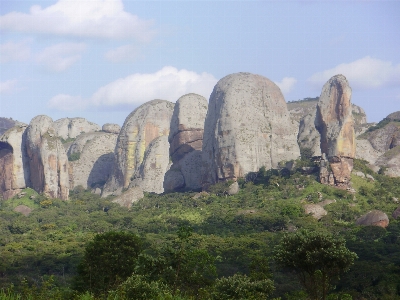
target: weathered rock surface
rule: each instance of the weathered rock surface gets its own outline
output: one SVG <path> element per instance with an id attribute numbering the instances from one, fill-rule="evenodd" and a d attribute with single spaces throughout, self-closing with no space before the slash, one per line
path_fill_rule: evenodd
<path id="1" fill-rule="evenodd" d="M 322 218 L 323 216 L 327 215 L 327 211 L 320 205 L 316 204 L 308 204 L 304 205 L 305 214 L 311 214 L 314 218 L 318 220 Z"/>
<path id="2" fill-rule="evenodd" d="M 199 95 L 191 93 L 183 96 L 177 100 L 172 117 L 169 138 L 170 147 L 169 154 L 173 163 L 170 169 L 165 175 L 164 186 L 165 191 L 171 191 L 181 189 L 195 190 L 201 188 L 201 171 L 202 161 L 201 154 L 203 139 L 205 117 L 206 117 L 208 104 L 206 99 Z"/>
<path id="3" fill-rule="evenodd" d="M 86 144 L 91 140 L 98 137 L 103 136 L 104 136 L 105 132 L 91 132 L 89 133 L 83 133 L 78 136 L 73 142 L 71 142 L 67 150 L 66 150 L 68 157 L 75 153 L 81 153 L 83 150 Z"/>
<path id="4" fill-rule="evenodd" d="M 0 137 L 9 129 L 17 125 L 24 124 L 12 119 L 0 117 Z"/>
<path id="5" fill-rule="evenodd" d="M 133 187 L 137 186 L 141 187 L 143 191 L 158 193 L 163 193 L 164 189 L 163 185 L 165 174 L 170 166 L 168 152 L 169 147 L 168 138 L 166 135 L 155 138 L 151 143 L 150 143 L 144 155 L 143 161 L 140 167 L 134 175 L 129 187 Z"/>
<path id="6" fill-rule="evenodd" d="M 112 133 L 100 132 L 93 132 L 80 135 L 71 147 L 72 151 L 79 151 L 80 155 L 79 160 L 69 162 L 70 186 L 71 189 L 79 185 L 83 186 L 85 188 L 103 186 L 110 176 L 114 163 L 114 151 L 117 139 L 117 135 Z M 86 141 L 83 145 L 82 141 Z"/>
<path id="7" fill-rule="evenodd" d="M 41 115 L 32 119 L 27 129 L 26 145 L 27 153 L 29 157 L 30 181 L 32 188 L 39 193 L 43 193 L 52 198 L 59 198 L 64 200 L 68 200 L 69 190 L 68 161 L 63 145 L 57 135 L 51 118 L 47 116 Z"/>
<path id="8" fill-rule="evenodd" d="M 373 210 L 357 219 L 356 222 L 357 225 L 372 226 L 379 226 L 385 228 L 389 225 L 389 221 L 388 216 L 384 212 L 377 210 Z"/>
<path id="9" fill-rule="evenodd" d="M 26 140 L 26 135 L 25 133 L 27 125 L 20 124 L 6 131 L 0 138 L 0 192 L 3 199 L 6 200 L 11 198 L 20 192 L 29 185 L 30 172 L 29 171 L 29 158 L 28 158 L 25 146 Z"/>
<path id="10" fill-rule="evenodd" d="M 346 78 L 342 75 L 334 75 L 323 87 L 317 106 L 317 112 L 315 122 L 315 126 L 320 133 L 321 137 L 321 144 L 320 142 L 321 151 L 324 161 L 326 156 L 326 164 L 329 164 L 332 171 L 334 181 L 334 185 L 341 187 L 347 187 L 349 183 L 356 149 L 354 127 L 351 104 L 351 89 Z M 321 167 L 320 176 L 321 183 L 332 183 L 330 179 L 326 177 L 327 167 Z"/>
<path id="11" fill-rule="evenodd" d="M 100 126 L 94 123 L 90 122 L 83 118 L 63 118 L 54 122 L 54 125 L 53 125 L 57 135 L 65 140 L 69 138 L 75 138 L 82 133 L 86 132 L 92 132 L 101 130 Z"/>
<path id="12" fill-rule="evenodd" d="M 109 133 L 119 134 L 119 133 L 121 129 L 121 127 L 117 124 L 116 124 L 107 123 L 102 126 L 102 131 Z"/>
<path id="13" fill-rule="evenodd" d="M 313 113 L 306 116 L 300 120 L 299 127 L 299 131 L 297 139 L 300 149 L 310 149 L 313 156 L 321 156 L 320 141 L 320 134 L 316 128 L 314 124 L 316 116 L 316 108 Z"/>
<path id="14" fill-rule="evenodd" d="M 116 162 L 115 162 L 112 173 L 103 190 L 102 197 L 111 194 L 119 195 L 123 188 L 128 188 L 133 178 L 141 178 L 141 167 L 145 157 L 145 153 L 148 149 L 151 142 L 162 135 L 168 137 L 170 128 L 170 124 L 174 106 L 171 102 L 163 100 L 152 100 L 142 105 L 133 111 L 126 119 L 118 137 L 115 153 Z M 169 162 L 169 146 L 166 146 L 163 152 L 154 151 L 165 157 Z M 146 176 L 147 180 L 152 180 L 150 177 Z M 144 188 L 143 191 L 150 191 Z"/>
<path id="15" fill-rule="evenodd" d="M 226 76 L 217 83 L 211 95 L 205 123 L 202 153 L 203 162 L 202 175 L 202 180 L 204 188 L 217 182 L 244 177 L 247 173 L 258 171 L 260 167 L 264 166 L 268 169 L 277 166 L 280 161 L 286 160 L 297 159 L 300 153 L 296 138 L 297 132 L 296 124 L 291 121 L 284 98 L 278 86 L 265 77 L 248 73 L 237 73 Z"/>
<path id="16" fill-rule="evenodd" d="M 119 196 L 115 198 L 112 202 L 116 203 L 124 207 L 131 208 L 132 204 L 143 198 L 144 196 L 143 190 L 139 187 L 133 187 L 131 188 L 130 188 Z"/>
<path id="17" fill-rule="evenodd" d="M 235 182 L 231 184 L 228 189 L 228 194 L 231 195 L 235 195 L 239 193 L 239 186 L 238 182 Z"/>
<path id="18" fill-rule="evenodd" d="M 29 216 L 29 215 L 32 211 L 32 209 L 25 205 L 19 205 L 13 209 L 15 210 L 13 211 L 18 212 L 22 214 L 25 216 Z"/>
<path id="19" fill-rule="evenodd" d="M 396 177 L 400 176 L 400 146 L 396 146 L 396 147 L 391 149 L 387 151 L 376 160 L 375 164 L 376 166 L 380 166 L 385 168 L 384 174 L 392 177 Z"/>
<path id="20" fill-rule="evenodd" d="M 370 164 L 375 164 L 378 159 L 383 153 L 373 148 L 373 147 L 369 141 L 364 139 L 356 139 L 356 154 L 354 158 L 367 160 Z"/>

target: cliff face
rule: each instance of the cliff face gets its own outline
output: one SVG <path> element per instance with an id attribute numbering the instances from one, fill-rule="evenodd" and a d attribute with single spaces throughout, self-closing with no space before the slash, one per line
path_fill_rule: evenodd
<path id="1" fill-rule="evenodd" d="M 123 188 L 128 188 L 132 179 L 141 177 L 140 168 L 143 162 L 146 151 L 153 140 L 161 136 L 169 136 L 170 125 L 174 104 L 168 101 L 162 100 L 152 100 L 142 105 L 133 111 L 126 119 L 119 134 L 114 154 L 116 160 L 113 169 L 112 174 L 104 187 L 102 195 L 105 196 L 111 194 L 120 194 Z M 169 146 L 164 149 L 164 154 L 167 159 L 169 158 Z"/>
<path id="2" fill-rule="evenodd" d="M 84 118 L 64 118 L 54 121 L 53 126 L 57 135 L 65 140 L 69 138 L 75 138 L 82 133 L 86 133 L 91 132 L 98 131 L 101 129 L 99 125 L 88 121 Z"/>
<path id="3" fill-rule="evenodd" d="M 207 112 L 207 108 L 208 104 L 205 98 L 196 94 L 187 94 L 177 100 L 172 117 L 170 129 L 169 140 L 170 146 L 169 153 L 172 161 L 172 165 L 169 171 L 165 174 L 164 187 L 165 191 L 171 191 L 181 189 L 195 190 L 201 188 L 201 153 L 203 141 L 204 123 Z"/>
<path id="4" fill-rule="evenodd" d="M 30 181 L 33 189 L 39 193 L 43 193 L 52 198 L 59 198 L 64 200 L 68 200 L 69 192 L 68 159 L 63 146 L 54 129 L 52 118 L 42 115 L 33 118 L 27 129 L 26 148 L 29 159 L 30 177 Z"/>
<path id="5" fill-rule="evenodd" d="M 315 122 L 315 126 L 321 135 L 320 146 L 323 160 L 327 160 L 332 170 L 334 182 L 334 185 L 346 188 L 350 180 L 350 176 L 353 166 L 353 159 L 355 156 L 356 147 L 355 142 L 354 123 L 352 115 L 351 98 L 351 89 L 346 79 L 343 75 L 336 75 L 331 78 L 324 86 L 317 106 L 317 110 Z M 332 180 L 327 178 L 326 170 L 321 169 L 320 179 L 324 183 L 332 183 Z"/>
<path id="6" fill-rule="evenodd" d="M 203 185 L 213 184 L 220 181 L 242 177 L 249 172 L 258 171 L 260 167 L 264 166 L 268 169 L 277 166 L 280 161 L 296 159 L 300 154 L 296 139 L 297 135 L 297 127 L 290 119 L 285 100 L 278 86 L 265 77 L 248 73 L 235 73 L 227 76 L 220 80 L 214 88 L 210 98 L 209 106 L 205 122 L 202 156 L 203 163 L 202 176 Z"/>

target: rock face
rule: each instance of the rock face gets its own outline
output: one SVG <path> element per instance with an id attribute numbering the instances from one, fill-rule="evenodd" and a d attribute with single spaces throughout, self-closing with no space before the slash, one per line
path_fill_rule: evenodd
<path id="1" fill-rule="evenodd" d="M 187 94 L 178 99 L 175 105 L 170 127 L 169 140 L 170 145 L 169 154 L 173 163 L 169 171 L 165 174 L 164 187 L 165 191 L 171 191 L 179 189 L 195 190 L 201 188 L 201 167 L 202 165 L 201 156 L 204 128 L 204 123 L 207 112 L 208 101 L 203 97 L 196 94 Z"/>
<path id="2" fill-rule="evenodd" d="M 4 200 L 10 199 L 29 185 L 30 172 L 29 171 L 29 158 L 28 158 L 25 146 L 26 140 L 26 135 L 25 133 L 27 126 L 21 124 L 6 131 L 0 138 L 0 192 Z"/>
<path id="3" fill-rule="evenodd" d="M 83 118 L 63 118 L 54 122 L 54 125 L 53 125 L 57 135 L 65 140 L 69 138 L 75 138 L 79 135 L 84 132 L 92 132 L 101 130 L 100 126 L 94 123 L 90 122 Z"/>
<path id="4" fill-rule="evenodd" d="M 300 149 L 310 149 L 313 156 L 321 156 L 320 141 L 320 134 L 314 125 L 316 116 L 316 110 L 311 114 L 309 114 L 300 120 L 298 137 L 297 138 Z"/>
<path id="5" fill-rule="evenodd" d="M 15 120 L 7 118 L 0 117 L 0 136 L 1 136 L 9 129 L 17 125 L 21 124 L 23 124 Z"/>
<path id="6" fill-rule="evenodd" d="M 115 198 L 112 202 L 117 203 L 122 206 L 127 208 L 131 208 L 132 204 L 143 198 L 144 196 L 142 189 L 139 187 L 134 187 L 127 190 L 127 191 L 123 193 L 119 196 Z"/>
<path id="7" fill-rule="evenodd" d="M 121 129 L 121 127 L 117 124 L 113 124 L 107 123 L 102 126 L 102 131 L 109 133 L 119 134 L 119 133 Z"/>
<path id="8" fill-rule="evenodd" d="M 174 106 L 171 102 L 163 100 L 152 100 L 142 105 L 133 111 L 126 119 L 117 139 L 117 144 L 114 152 L 116 161 L 114 165 L 112 173 L 103 190 L 102 197 L 111 194 L 119 195 L 123 188 L 128 188 L 133 179 L 143 178 L 143 173 L 147 168 L 141 169 L 146 153 L 152 141 L 161 136 L 169 136 L 170 124 Z M 169 146 L 166 146 L 162 154 L 169 162 Z M 152 154 L 156 152 L 161 155 L 161 152 L 153 150 Z M 148 161 L 153 160 L 148 157 Z"/>
<path id="9" fill-rule="evenodd" d="M 56 134 L 52 119 L 47 116 L 41 115 L 32 119 L 30 124 L 27 129 L 26 145 L 27 153 L 29 157 L 30 181 L 32 188 L 39 193 L 43 193 L 52 198 L 59 198 L 64 200 L 68 200 L 69 190 L 68 161 L 63 145 Z"/>
<path id="10" fill-rule="evenodd" d="M 329 164 L 332 171 L 334 185 L 341 187 L 348 187 L 349 182 L 356 150 L 354 128 L 354 123 L 352 115 L 351 98 L 351 89 L 346 79 L 343 75 L 335 75 L 324 85 L 317 107 L 317 112 L 315 122 L 315 126 L 320 133 L 321 137 L 320 145 L 322 156 L 322 161 L 326 160 L 326 162 L 322 162 L 321 168 L 320 177 L 322 183 L 332 184 L 331 176 L 329 173 L 327 164 Z"/>
<path id="11" fill-rule="evenodd" d="M 226 76 L 217 83 L 211 95 L 205 124 L 202 154 L 203 163 L 202 174 L 202 181 L 204 187 L 217 182 L 244 177 L 247 173 L 258 171 L 260 167 L 264 166 L 268 169 L 277 166 L 280 161 L 299 158 L 300 153 L 296 139 L 297 131 L 296 125 L 290 119 L 285 100 L 278 86 L 265 77 L 248 73 L 237 73 Z"/>
<path id="12" fill-rule="evenodd" d="M 385 228 L 389 225 L 389 221 L 388 217 L 384 212 L 377 210 L 373 210 L 357 219 L 356 223 L 357 225 L 372 226 L 379 226 Z"/>
<path id="13" fill-rule="evenodd" d="M 29 216 L 29 215 L 32 211 L 32 209 L 27 206 L 23 205 L 19 205 L 13 209 L 15 210 L 13 211 L 18 212 L 22 214 L 25 216 Z"/>
<path id="14" fill-rule="evenodd" d="M 70 149 L 72 153 L 80 153 L 80 157 L 79 160 L 69 162 L 70 186 L 71 189 L 79 185 L 83 186 L 85 189 L 90 187 L 94 188 L 103 186 L 110 176 L 114 163 L 114 151 L 117 139 L 117 134 L 102 132 L 93 132 L 80 135 L 72 145 Z"/>

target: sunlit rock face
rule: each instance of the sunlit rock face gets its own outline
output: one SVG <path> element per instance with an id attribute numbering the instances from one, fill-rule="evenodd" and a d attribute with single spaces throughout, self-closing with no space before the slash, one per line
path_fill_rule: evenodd
<path id="1" fill-rule="evenodd" d="M 203 164 L 202 173 L 203 187 L 221 181 L 243 177 L 248 173 L 257 171 L 264 165 L 267 169 L 277 167 L 279 161 L 297 159 L 300 154 L 297 142 L 297 126 L 290 118 L 285 100 L 278 86 L 265 77 L 248 73 L 237 73 L 226 76 L 217 83 L 210 97 L 208 110 L 205 122 L 202 155 Z"/>
<path id="2" fill-rule="evenodd" d="M 26 132 L 27 125 L 21 124 L 7 130 L 0 138 L 0 192 L 3 199 L 6 200 L 11 198 L 20 192 L 29 185 L 29 179 L 30 175 L 28 166 L 29 160 L 26 152 L 25 145 Z"/>
<path id="3" fill-rule="evenodd" d="M 36 192 L 44 194 L 51 198 L 59 198 L 65 200 L 69 198 L 69 193 L 68 159 L 64 148 L 59 138 L 56 134 L 52 119 L 47 116 L 41 115 L 32 119 L 27 129 L 26 142 L 26 149 L 29 157 L 30 179 L 31 186 Z"/>
<path id="4" fill-rule="evenodd" d="M 334 75 L 323 87 L 322 92 L 317 105 L 317 113 L 315 121 L 315 126 L 320 133 L 321 137 L 320 144 L 323 161 L 326 159 L 330 166 L 333 175 L 334 185 L 341 187 L 347 187 L 349 183 L 351 172 L 353 168 L 353 159 L 355 155 L 356 146 L 355 142 L 354 123 L 352 114 L 351 97 L 351 89 L 346 78 L 342 75 Z M 321 167 L 320 179 L 322 183 L 328 183 L 332 184 L 332 180 L 325 178 L 327 174 L 326 170 Z"/>
<path id="5" fill-rule="evenodd" d="M 55 130 L 57 135 L 65 140 L 69 138 L 75 138 L 82 133 L 92 132 L 101 130 L 100 126 L 83 118 L 76 117 L 78 118 L 63 118 L 58 120 L 53 123 L 53 126 Z"/>
<path id="6" fill-rule="evenodd" d="M 152 141 L 159 137 L 164 136 L 168 137 L 170 129 L 170 125 L 174 104 L 168 101 L 162 100 L 152 100 L 142 105 L 133 111 L 126 119 L 122 127 L 118 137 L 116 147 L 114 152 L 116 161 L 115 162 L 112 173 L 103 190 L 102 196 L 106 196 L 112 194 L 119 195 L 124 188 L 128 188 L 133 179 L 142 178 L 141 167 L 144 160 L 146 151 Z M 169 146 L 166 146 L 162 155 L 169 159 Z M 152 153 L 160 154 L 159 150 Z"/>
<path id="7" fill-rule="evenodd" d="M 169 170 L 165 175 L 164 184 L 165 191 L 172 191 L 180 189 L 191 190 L 201 189 L 201 168 L 202 162 L 201 153 L 203 141 L 204 123 L 207 112 L 208 102 L 204 97 L 192 93 L 180 97 L 176 102 L 172 118 L 169 137 L 170 148 L 169 153 L 172 161 L 172 165 Z"/>

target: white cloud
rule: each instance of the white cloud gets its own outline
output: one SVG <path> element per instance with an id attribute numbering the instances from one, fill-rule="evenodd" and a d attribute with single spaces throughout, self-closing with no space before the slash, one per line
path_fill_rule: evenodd
<path id="1" fill-rule="evenodd" d="M 88 1 L 66 0 L 60 0 L 53 5 L 43 8 L 38 5 L 31 6 L 29 14 L 18 12 L 12 12 L 0 17 L 0 29 L 14 31 L 32 33 L 61 35 L 64 36 L 83 37 L 113 39 L 133 38 L 143 41 L 148 41 L 154 36 L 153 21 L 143 20 L 137 16 L 124 11 L 122 0 L 92 0 Z"/>
<path id="2" fill-rule="evenodd" d="M 83 43 L 59 43 L 46 48 L 36 57 L 37 62 L 43 65 L 48 69 L 52 71 L 58 72 L 62 72 L 70 67 L 81 58 L 82 54 L 86 49 L 86 45 Z"/>
<path id="3" fill-rule="evenodd" d="M 15 89 L 17 82 L 17 80 L 5 80 L 7 81 L 0 82 L 0 94 L 12 93 Z"/>
<path id="4" fill-rule="evenodd" d="M 0 45 L 0 62 L 3 63 L 15 61 L 24 61 L 30 58 L 30 50 L 29 41 L 14 42 L 10 41 Z"/>
<path id="5" fill-rule="evenodd" d="M 363 89 L 378 88 L 386 86 L 400 86 L 400 64 L 395 65 L 391 62 L 377 59 L 367 56 L 365 57 L 350 63 L 343 63 L 331 69 L 316 73 L 311 76 L 307 81 L 319 89 L 334 75 L 341 74 L 347 78 L 351 87 L 358 89 Z"/>
<path id="6" fill-rule="evenodd" d="M 213 75 L 204 72 L 199 74 L 195 72 L 183 69 L 179 70 L 174 67 L 167 66 L 154 73 L 146 74 L 136 73 L 123 78 L 118 79 L 100 88 L 88 99 L 83 99 L 79 96 L 62 95 L 58 95 L 52 98 L 48 104 L 50 107 L 62 110 L 68 110 L 72 107 L 68 102 L 78 105 L 79 108 L 91 106 L 100 107 L 109 107 L 127 105 L 137 106 L 154 99 L 163 99 L 171 101 L 175 101 L 184 94 L 191 93 L 196 93 L 208 98 L 217 80 Z"/>
<path id="7" fill-rule="evenodd" d="M 297 82 L 296 78 L 290 77 L 285 77 L 279 82 L 275 82 L 281 90 L 283 94 L 287 94 L 288 93 L 292 90 L 294 86 Z"/>
<path id="8" fill-rule="evenodd" d="M 126 45 L 111 50 L 109 51 L 105 54 L 105 58 L 110 61 L 115 63 L 122 62 L 132 62 L 136 60 L 138 58 L 140 51 L 138 47 L 131 45 Z"/>

